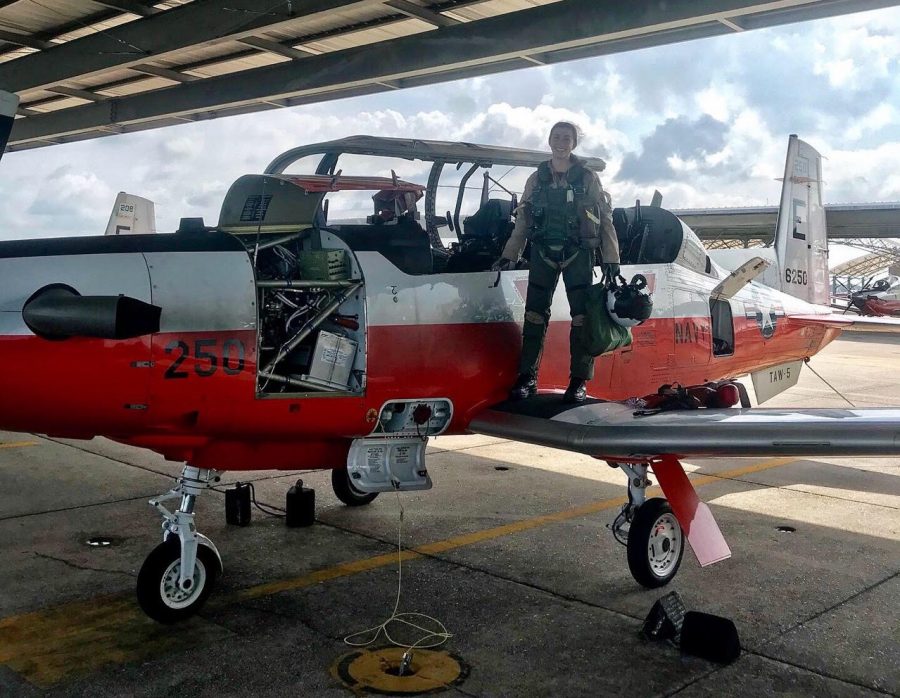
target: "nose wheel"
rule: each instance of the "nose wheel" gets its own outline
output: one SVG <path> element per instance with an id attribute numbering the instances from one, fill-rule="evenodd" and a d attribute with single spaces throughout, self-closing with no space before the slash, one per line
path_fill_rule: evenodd
<path id="1" fill-rule="evenodd" d="M 664 586 L 672 580 L 677 572 L 681 562 L 684 550 L 684 538 L 681 527 L 667 500 L 662 498 L 652 498 L 645 501 L 634 513 L 628 533 L 627 546 L 627 558 L 630 571 L 634 579 L 644 587 L 653 588 Z"/>
<path id="2" fill-rule="evenodd" d="M 162 515 L 163 542 L 151 551 L 145 560 L 138 575 L 136 592 L 139 605 L 150 618 L 164 624 L 171 624 L 187 619 L 200 609 L 212 591 L 222 571 L 221 558 L 212 541 L 196 531 L 194 510 L 196 498 L 219 477 L 215 471 L 186 465 L 174 488 L 149 502 Z M 173 513 L 163 503 L 171 500 L 179 500 L 179 507 Z"/>
<path id="3" fill-rule="evenodd" d="M 199 610 L 213 590 L 222 570 L 221 564 L 216 553 L 202 542 L 198 545 L 193 575 L 181 582 L 181 545 L 177 537 L 172 537 L 160 544 L 148 555 L 139 572 L 137 583 L 137 600 L 143 611 L 152 619 L 165 624 L 171 624 L 187 619 Z"/>

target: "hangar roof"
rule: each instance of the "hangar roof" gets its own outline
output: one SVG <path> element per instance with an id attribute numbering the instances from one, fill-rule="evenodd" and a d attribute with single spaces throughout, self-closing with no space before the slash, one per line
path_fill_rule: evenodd
<path id="1" fill-rule="evenodd" d="M 844 277 L 873 276 L 882 273 L 887 270 L 892 274 L 898 271 L 896 267 L 900 262 L 900 245 L 893 241 L 885 240 L 873 240 L 871 241 L 861 241 L 861 244 L 854 243 L 853 247 L 868 250 L 868 254 L 847 261 L 830 269 L 833 275 Z"/>
<path id="2" fill-rule="evenodd" d="M 612 0 L 211 0 L 0 0 L 0 85 L 22 97 L 9 148 L 18 150 L 229 115 L 353 96 L 605 54 L 900 4 L 897 0 L 635 0 L 627 3 Z"/>
<path id="3" fill-rule="evenodd" d="M 757 241 L 770 242 L 774 237 L 778 207 L 755 207 L 751 208 L 710 209 L 685 209 L 673 211 L 703 240 L 716 241 L 732 240 L 737 241 Z M 900 203 L 888 203 L 856 204 L 825 204 L 826 222 L 829 240 L 852 239 L 900 238 Z"/>

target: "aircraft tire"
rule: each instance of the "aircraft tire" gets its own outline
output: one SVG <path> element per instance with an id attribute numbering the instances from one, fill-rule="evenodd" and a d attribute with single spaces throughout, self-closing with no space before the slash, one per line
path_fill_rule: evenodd
<path id="1" fill-rule="evenodd" d="M 138 575 L 136 592 L 139 606 L 151 619 L 163 624 L 173 624 L 190 618 L 201 608 L 212 591 L 222 570 L 218 556 L 211 548 L 201 543 L 198 547 L 194 578 L 195 586 L 190 592 L 183 592 L 177 586 L 181 554 L 180 543 L 177 537 L 173 537 L 154 548 L 145 560 Z"/>
<path id="2" fill-rule="evenodd" d="M 634 579 L 643 586 L 649 588 L 657 588 L 667 584 L 675 577 L 681 562 L 685 544 L 683 532 L 667 500 L 663 498 L 651 498 L 638 508 L 631 523 L 627 543 L 627 558 L 630 571 Z"/>
<path id="3" fill-rule="evenodd" d="M 332 470 L 331 477 L 333 490 L 335 494 L 341 502 L 348 506 L 362 506 L 371 503 L 377 496 L 378 492 L 368 493 L 362 492 L 354 487 L 350 479 L 347 468 L 337 468 Z"/>

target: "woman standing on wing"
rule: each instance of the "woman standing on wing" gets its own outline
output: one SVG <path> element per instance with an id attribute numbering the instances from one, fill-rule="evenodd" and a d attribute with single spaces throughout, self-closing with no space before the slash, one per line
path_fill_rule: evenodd
<path id="1" fill-rule="evenodd" d="M 572 319 L 570 334 L 570 382 L 563 398 L 564 402 L 581 403 L 586 397 L 585 383 L 593 377 L 594 359 L 584 348 L 582 338 L 587 290 L 591 285 L 594 260 L 598 247 L 604 274 L 618 274 L 619 253 L 617 237 L 612 223 L 610 198 L 603 190 L 596 173 L 586 168 L 581 160 L 572 154 L 578 139 L 577 127 L 568 122 L 558 122 L 550 130 L 549 143 L 552 155 L 550 160 L 541 164 L 526 182 L 514 230 L 493 270 L 508 269 L 519 259 L 527 240 L 531 241 L 528 284 L 519 375 L 510 393 L 510 399 L 519 400 L 533 395 L 537 389 L 536 377 L 544 343 L 553 295 L 561 274 L 565 285 Z"/>

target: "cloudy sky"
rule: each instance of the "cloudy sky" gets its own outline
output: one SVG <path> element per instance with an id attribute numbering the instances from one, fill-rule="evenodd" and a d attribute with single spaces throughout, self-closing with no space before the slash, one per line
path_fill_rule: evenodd
<path id="1" fill-rule="evenodd" d="M 0 165 L 0 194 L 7 203 L 0 211 L 0 239 L 103 233 L 116 192 L 124 190 L 155 200 L 158 230 L 173 231 L 180 216 L 200 216 L 214 224 L 227 186 L 242 173 L 260 172 L 275 155 L 291 147 L 357 133 L 467 141 L 544 149 L 549 126 L 560 118 L 575 121 L 584 133 L 577 152 L 604 157 L 609 164 L 601 179 L 617 205 L 630 205 L 636 197 L 647 201 L 655 187 L 665 193 L 664 205 L 672 208 L 776 205 L 789 133 L 797 133 L 825 155 L 825 198 L 828 203 L 900 201 L 900 7 L 668 46 L 396 92 L 230 118 L 8 154 Z"/>

